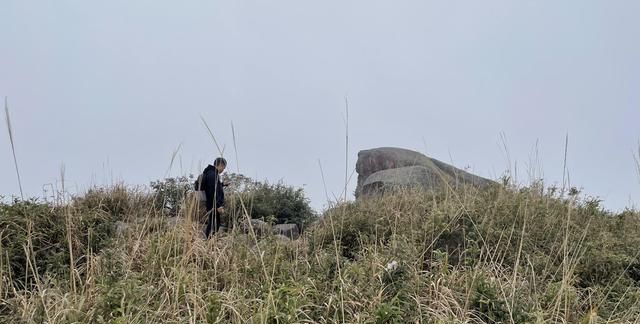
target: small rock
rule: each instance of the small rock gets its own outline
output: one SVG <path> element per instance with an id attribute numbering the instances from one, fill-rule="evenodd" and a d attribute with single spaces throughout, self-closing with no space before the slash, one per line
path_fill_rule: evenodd
<path id="1" fill-rule="evenodd" d="M 121 221 L 118 221 L 115 223 L 116 227 L 116 233 L 117 235 L 121 235 L 125 232 L 130 228 L 130 225 L 126 223 Z"/>
<path id="2" fill-rule="evenodd" d="M 275 225 L 273 228 L 273 233 L 277 235 L 281 235 L 293 240 L 299 238 L 300 234 L 298 227 L 296 224 L 278 224 L 280 225 Z"/>
<path id="3" fill-rule="evenodd" d="M 284 242 L 290 242 L 291 240 L 291 239 L 283 235 L 278 234 L 274 236 L 277 240 Z"/>
<path id="4" fill-rule="evenodd" d="M 261 236 L 269 232 L 269 226 L 266 222 L 256 219 L 251 219 L 251 226 L 253 230 L 257 236 Z M 245 219 L 240 225 L 240 229 L 241 229 L 243 233 L 250 233 L 251 231 L 251 227 L 250 229 L 249 224 Z"/>
<path id="5" fill-rule="evenodd" d="M 398 265 L 398 263 L 397 261 L 393 261 L 389 263 L 388 263 L 386 267 L 387 272 L 388 271 L 392 271 L 396 269 L 397 269 Z"/>

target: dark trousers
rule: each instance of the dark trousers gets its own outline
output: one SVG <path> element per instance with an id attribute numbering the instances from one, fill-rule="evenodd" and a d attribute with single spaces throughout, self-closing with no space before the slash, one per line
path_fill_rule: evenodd
<path id="1" fill-rule="evenodd" d="M 207 213 L 208 215 L 207 225 L 204 233 L 207 240 L 211 235 L 213 231 L 213 235 L 214 234 L 219 230 L 220 226 L 220 215 L 217 211 L 216 209 L 213 209 Z"/>

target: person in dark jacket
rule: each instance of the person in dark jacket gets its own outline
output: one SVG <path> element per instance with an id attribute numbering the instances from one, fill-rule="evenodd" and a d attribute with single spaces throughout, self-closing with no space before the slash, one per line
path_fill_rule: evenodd
<path id="1" fill-rule="evenodd" d="M 220 181 L 220 174 L 222 174 L 226 168 L 227 162 L 224 158 L 217 158 L 212 165 L 208 165 L 204 170 L 200 180 L 196 185 L 200 185 L 198 189 L 204 191 L 206 197 L 207 225 L 204 233 L 206 238 L 208 239 L 212 233 L 216 233 L 220 227 L 220 214 L 225 213 L 224 206 L 224 192 L 223 187 L 228 185 Z"/>

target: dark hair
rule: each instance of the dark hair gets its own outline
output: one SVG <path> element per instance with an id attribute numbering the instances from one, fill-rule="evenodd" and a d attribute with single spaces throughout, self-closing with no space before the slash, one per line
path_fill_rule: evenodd
<path id="1" fill-rule="evenodd" d="M 213 165 L 216 167 L 220 165 L 226 166 L 227 165 L 227 161 L 224 158 L 220 157 L 218 158 L 216 158 Z"/>

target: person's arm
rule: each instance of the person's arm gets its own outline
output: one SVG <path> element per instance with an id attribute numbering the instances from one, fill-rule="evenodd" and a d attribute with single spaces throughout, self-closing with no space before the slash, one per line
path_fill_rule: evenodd
<path id="1" fill-rule="evenodd" d="M 207 206 L 208 210 L 210 210 L 214 208 L 219 211 L 224 205 L 224 195 L 222 187 L 219 181 L 219 177 L 217 173 L 210 173 L 206 181 Z"/>
<path id="2" fill-rule="evenodd" d="M 211 177 L 207 175 L 207 176 L 203 177 L 202 186 L 204 189 L 206 197 L 206 206 L 207 212 L 211 211 L 214 207 L 214 200 L 216 195 L 215 186 L 217 181 L 215 182 L 211 180 L 218 180 L 216 179 L 211 179 Z"/>
<path id="3" fill-rule="evenodd" d="M 218 188 L 216 188 L 216 208 L 219 208 L 224 207 L 224 195 L 223 188 L 219 182 L 216 182 L 218 186 Z"/>

